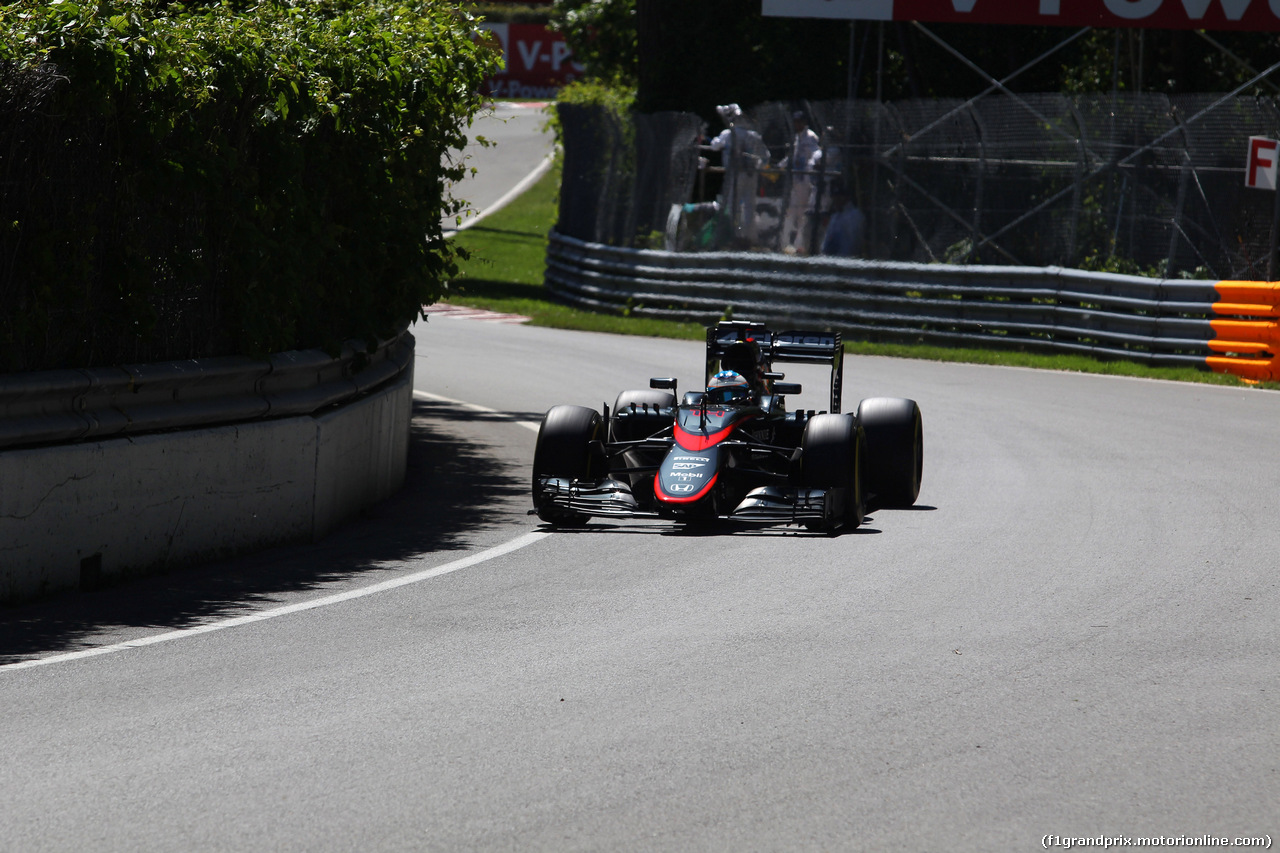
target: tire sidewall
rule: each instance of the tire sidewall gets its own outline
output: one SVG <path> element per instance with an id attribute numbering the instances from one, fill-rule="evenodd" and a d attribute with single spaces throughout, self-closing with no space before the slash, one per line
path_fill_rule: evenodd
<path id="1" fill-rule="evenodd" d="M 918 404 L 911 399 L 882 397 L 864 399 L 858 407 L 857 418 L 866 438 L 865 488 L 875 496 L 876 505 L 891 507 L 910 507 L 917 500 L 922 479 L 923 459 L 923 433 L 922 420 Z"/>

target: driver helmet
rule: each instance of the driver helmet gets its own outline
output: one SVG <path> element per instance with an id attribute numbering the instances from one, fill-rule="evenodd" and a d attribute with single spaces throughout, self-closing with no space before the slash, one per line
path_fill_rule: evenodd
<path id="1" fill-rule="evenodd" d="M 708 386 L 707 397 L 710 402 L 720 405 L 749 402 L 751 395 L 750 385 L 742 375 L 734 371 L 722 370 L 713 376 Z"/>

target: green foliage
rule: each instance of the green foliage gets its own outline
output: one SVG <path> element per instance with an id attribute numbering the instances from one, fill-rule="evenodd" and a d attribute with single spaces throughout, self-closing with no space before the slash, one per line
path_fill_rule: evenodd
<path id="1" fill-rule="evenodd" d="M 1134 30 L 1094 30 L 1084 37 L 1067 53 L 1067 60 L 1056 67 L 1055 89 L 1071 93 L 1090 93 L 1112 91 L 1178 93 L 1231 91 L 1275 62 L 1275 34 L 1220 31 L 1204 34 L 1187 31 Z M 1276 85 L 1265 81 L 1244 93 L 1252 95 L 1275 95 Z"/>
<path id="2" fill-rule="evenodd" d="M 451 299 L 462 293 L 474 294 L 473 285 L 480 282 L 500 282 L 506 284 L 541 285 L 546 265 L 547 235 L 556 216 L 560 172 L 557 166 L 550 171 L 512 203 L 471 227 L 460 231 L 452 238 L 452 243 L 465 252 L 465 259 L 459 262 L 459 271 L 449 284 L 448 294 Z"/>
<path id="3" fill-rule="evenodd" d="M 1163 264 L 1144 268 L 1135 260 L 1114 255 L 1102 255 L 1096 251 L 1085 256 L 1077 268 L 1087 271 L 1149 277 L 1154 278 L 1165 278 Z"/>
<path id="4" fill-rule="evenodd" d="M 481 18 L 490 23 L 508 23 L 545 25 L 549 22 L 551 11 L 547 4 L 497 2 L 476 2 L 466 4 L 467 10 L 473 15 Z"/>
<path id="5" fill-rule="evenodd" d="M 6 344 L 17 354 L 7 369 L 32 369 L 20 356 L 66 330 L 39 327 L 55 306 L 70 300 L 114 316 L 118 334 L 143 338 L 163 319 L 150 311 L 176 277 L 206 278 L 217 297 L 207 320 L 227 326 L 230 352 L 254 354 L 313 346 L 336 347 L 344 338 L 386 336 L 432 301 L 455 266 L 453 250 L 442 236 L 440 221 L 460 208 L 446 188 L 465 171 L 445 154 L 464 145 L 471 118 L 481 105 L 480 84 L 497 64 L 492 51 L 474 41 L 475 19 L 449 4 L 387 0 L 297 0 L 263 3 L 164 4 L 142 0 L 18 0 L 0 18 L 0 69 L 52 68 L 65 81 L 50 112 L 62 117 L 68 159 L 94 148 L 100 180 L 90 186 L 69 184 L 76 196 L 31 222 L 0 194 L 0 220 L 22 223 L 0 234 L 0 298 L 10 323 L 0 326 L 0 354 Z M 167 246 L 154 237 L 184 215 L 203 224 L 194 243 Z M 65 209 L 111 212 L 110 232 L 76 218 Z M 73 349 L 54 360 L 89 367 L 94 353 Z"/>
<path id="6" fill-rule="evenodd" d="M 634 88 L 637 80 L 638 61 L 636 13 L 636 0 L 554 0 L 551 27 L 563 33 L 576 61 L 583 63 L 588 79 L 606 82 L 616 87 Z"/>
<path id="7" fill-rule="evenodd" d="M 633 128 L 627 115 L 634 109 L 636 97 L 634 88 L 613 82 L 590 78 L 573 81 L 561 88 L 555 104 L 549 105 L 545 111 L 548 118 L 547 126 L 552 130 L 558 151 L 563 152 L 563 128 L 556 106 L 560 104 L 605 108 L 619 125 L 629 130 Z"/>
<path id="8" fill-rule="evenodd" d="M 604 106 L 619 116 L 623 116 L 634 107 L 636 94 L 633 88 L 598 79 L 584 79 L 571 82 L 561 89 L 557 99 L 559 103 L 589 106 Z"/>

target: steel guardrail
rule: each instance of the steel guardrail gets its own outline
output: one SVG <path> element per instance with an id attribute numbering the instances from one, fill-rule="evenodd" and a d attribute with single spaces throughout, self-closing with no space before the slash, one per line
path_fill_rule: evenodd
<path id="1" fill-rule="evenodd" d="M 75 442 L 174 429 L 191 428 L 312 413 L 361 396 L 405 372 L 414 362 L 414 338 L 407 330 L 367 352 L 349 343 L 336 358 L 318 350 L 290 351 L 260 359 L 225 357 L 105 368 L 60 370 L 0 375 L 0 448 Z"/>
<path id="2" fill-rule="evenodd" d="M 762 321 L 826 327 L 869 340 L 1084 354 L 1103 359 L 1125 359 L 1157 366 L 1191 366 L 1258 379 L 1280 378 L 1280 366 L 1272 362 L 1280 344 L 1275 322 L 1225 323 L 1218 316 L 1276 317 L 1276 290 L 1226 289 L 1243 283 L 1161 279 L 1059 268 L 901 263 L 844 258 L 720 252 L 692 253 L 631 249 L 587 242 L 551 232 L 545 281 L 548 288 L 563 300 L 595 310 L 708 324 L 728 314 Z M 1249 305 L 1228 302 L 1243 292 Z"/>

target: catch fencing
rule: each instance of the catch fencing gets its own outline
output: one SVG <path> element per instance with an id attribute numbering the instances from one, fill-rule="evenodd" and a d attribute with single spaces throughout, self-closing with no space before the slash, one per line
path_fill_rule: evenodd
<path id="1" fill-rule="evenodd" d="M 819 253 L 837 192 L 846 190 L 865 217 L 861 256 L 876 261 L 1109 269 L 1170 279 L 1257 280 L 1267 276 L 1275 195 L 1243 186 L 1248 136 L 1280 136 L 1280 109 L 1275 98 L 1208 95 L 1167 96 L 1155 94 L 1088 95 L 1034 94 L 958 101 L 942 100 L 767 103 L 747 110 L 734 126 L 763 144 L 759 158 L 736 158 L 710 148 L 707 123 L 693 115 L 673 113 L 621 117 L 602 108 L 562 105 L 558 108 L 564 132 L 565 174 L 558 229 L 564 235 L 599 244 L 673 250 Z M 806 164 L 786 163 L 794 141 L 793 114 L 797 109 L 819 137 L 822 156 Z M 808 230 L 799 241 L 781 233 L 788 211 L 800 197 Z M 747 205 L 731 203 L 735 194 L 750 199 Z"/>
<path id="2" fill-rule="evenodd" d="M 1280 379 L 1280 368 L 1272 354 L 1280 348 L 1280 285 L 1234 282 L 1172 280 L 1056 268 L 880 262 L 845 258 L 806 258 L 772 254 L 719 252 L 685 253 L 606 246 L 552 232 L 547 259 L 546 286 L 561 299 L 594 310 L 711 324 L 725 315 L 782 324 L 836 330 L 863 340 L 1083 354 L 1104 359 L 1125 359 L 1156 366 L 1188 366 L 1231 373 L 1253 380 Z"/>

